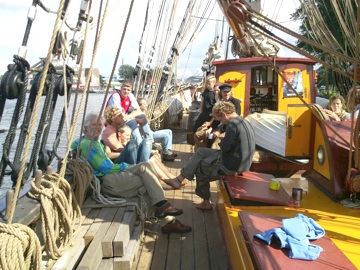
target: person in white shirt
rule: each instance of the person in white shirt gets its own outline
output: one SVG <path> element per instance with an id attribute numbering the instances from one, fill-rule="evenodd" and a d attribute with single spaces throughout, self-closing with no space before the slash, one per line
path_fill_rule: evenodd
<path id="1" fill-rule="evenodd" d="M 116 90 L 116 92 L 112 93 L 107 102 L 106 107 L 111 106 L 115 106 L 120 108 L 126 125 L 130 126 L 132 130 L 132 136 L 137 140 L 138 146 L 142 142 L 143 138 L 137 125 L 136 117 L 141 117 L 146 119 L 145 115 L 141 111 L 134 95 L 131 93 L 132 89 L 132 83 L 129 81 L 125 81 L 122 85 L 120 90 Z M 145 134 L 143 135 L 147 138 L 152 142 L 154 141 L 151 137 L 151 130 L 146 120 L 141 126 Z"/>

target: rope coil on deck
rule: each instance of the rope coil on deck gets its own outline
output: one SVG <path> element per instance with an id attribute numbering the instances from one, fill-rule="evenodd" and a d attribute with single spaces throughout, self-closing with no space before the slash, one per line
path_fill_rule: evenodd
<path id="1" fill-rule="evenodd" d="M 87 190 L 90 185 L 93 173 L 92 167 L 89 164 L 89 163 L 82 159 L 78 158 L 79 159 L 72 159 L 67 161 L 66 174 L 67 175 L 72 175 L 72 187 L 73 185 L 74 194 L 79 205 L 81 207 L 84 201 L 86 193 Z"/>
<path id="2" fill-rule="evenodd" d="M 40 187 L 36 186 L 34 180 L 32 183 L 32 191 L 28 193 L 30 197 L 40 199 L 42 210 L 41 218 L 42 222 L 42 232 L 45 242 L 45 250 L 49 256 L 53 259 L 59 258 L 72 239 L 73 236 L 75 221 L 80 220 L 81 216 L 81 212 L 78 204 L 73 196 L 71 186 L 66 180 L 55 173 L 44 176 L 41 180 Z M 77 225 L 80 226 L 80 221 Z"/>
<path id="3" fill-rule="evenodd" d="M 0 223 L 0 269 L 22 270 L 25 269 L 41 269 L 41 248 L 39 240 L 34 231 L 27 226 L 20 224 L 6 224 Z"/>

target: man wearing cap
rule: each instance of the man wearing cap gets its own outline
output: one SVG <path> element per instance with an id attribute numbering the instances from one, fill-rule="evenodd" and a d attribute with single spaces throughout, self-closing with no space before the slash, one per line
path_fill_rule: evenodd
<path id="1" fill-rule="evenodd" d="M 196 194 L 203 199 L 203 202 L 195 206 L 202 210 L 211 210 L 212 206 L 210 202 L 210 182 L 218 179 L 223 175 L 234 175 L 249 170 L 252 163 L 253 155 L 255 151 L 255 134 L 251 125 L 247 120 L 242 118 L 236 113 L 234 104 L 228 102 L 221 102 L 213 106 L 212 115 L 226 127 L 225 135 L 220 144 L 220 150 L 205 148 L 199 148 L 189 161 L 187 165 L 181 169 L 181 174 L 173 179 L 168 179 L 164 182 L 175 189 L 179 189 L 183 183 L 193 179 L 196 175 Z"/>
<path id="2" fill-rule="evenodd" d="M 208 138 L 211 133 L 213 138 L 213 139 L 211 148 L 220 149 L 218 145 L 220 142 L 220 138 L 224 136 L 224 130 L 218 121 L 214 117 L 209 121 L 203 123 L 202 127 L 207 128 L 204 133 L 198 132 L 195 133 L 195 139 L 194 137 L 195 142 L 202 141 L 202 144 L 199 144 L 199 147 L 203 147 L 208 145 Z M 227 101 L 232 103 L 235 107 L 235 111 L 240 117 L 241 113 L 241 109 L 240 100 L 232 96 L 232 86 L 229 84 L 221 84 L 219 87 L 220 90 L 218 103 L 223 101 Z"/>
<path id="3" fill-rule="evenodd" d="M 141 135 L 140 131 L 137 125 L 136 117 L 142 117 L 147 118 L 143 114 L 135 97 L 131 92 L 132 90 L 132 83 L 129 81 L 125 81 L 121 86 L 120 90 L 116 90 L 116 92 L 112 93 L 107 102 L 106 107 L 111 106 L 115 106 L 120 108 L 123 116 L 124 124 L 128 125 L 132 130 L 132 135 L 136 140 L 139 146 L 143 139 Z M 142 124 L 142 129 L 144 132 L 146 137 L 153 143 L 153 139 L 149 136 L 151 130 L 146 120 L 145 124 Z"/>

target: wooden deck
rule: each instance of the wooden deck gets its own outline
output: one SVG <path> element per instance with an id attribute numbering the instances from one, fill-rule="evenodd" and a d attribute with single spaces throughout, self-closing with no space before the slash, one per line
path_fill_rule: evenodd
<path id="1" fill-rule="evenodd" d="M 219 220 L 216 206 L 220 188 L 217 182 L 211 182 L 212 200 L 214 206 L 211 211 L 201 211 L 193 205 L 202 201 L 194 192 L 196 182 L 192 181 L 187 186 L 180 190 L 175 190 L 163 183 L 166 196 L 173 206 L 184 209 L 184 214 L 177 217 L 181 222 L 192 227 L 192 231 L 185 234 L 162 234 L 161 229 L 162 224 L 147 220 L 143 223 L 136 218 L 137 213 L 133 207 L 129 206 L 116 207 L 103 205 L 99 205 L 90 198 L 84 204 L 82 208 L 83 221 L 81 227 L 75 234 L 71 245 L 60 259 L 56 260 L 49 259 L 44 251 L 42 269 L 161 269 L 196 269 L 201 270 L 218 269 L 225 270 L 231 268 L 222 231 Z M 186 133 L 183 129 L 173 130 L 173 149 L 178 155 L 174 162 L 165 162 L 165 164 L 176 176 L 182 167 L 186 165 L 192 155 L 191 146 L 186 143 Z M 13 222 L 34 226 L 40 215 L 40 207 L 39 202 L 24 196 L 20 201 Z M 130 255 L 125 254 L 125 250 L 131 249 Z M 120 251 L 124 252 L 121 254 L 114 254 Z M 139 197 L 132 200 L 138 201 Z"/>
<path id="2" fill-rule="evenodd" d="M 133 269 L 199 269 L 219 269 L 223 270 L 230 269 L 230 266 L 225 244 L 223 238 L 217 212 L 215 207 L 210 211 L 206 211 L 198 210 L 193 204 L 202 201 L 195 193 L 195 181 L 192 181 L 184 188 L 180 190 L 174 190 L 164 184 L 163 186 L 166 193 L 166 196 L 173 205 L 184 210 L 184 214 L 178 217 L 181 222 L 192 227 L 192 232 L 184 234 L 162 234 L 160 224 L 152 224 L 148 221 L 145 227 L 145 236 L 140 248 L 138 259 L 136 265 Z M 181 131 L 173 131 L 174 136 L 173 141 L 173 149 L 178 155 L 174 162 L 165 162 L 166 166 L 176 175 L 183 166 L 187 164 L 192 154 L 190 145 L 186 144 L 186 133 Z M 217 181 L 211 183 L 212 197 L 212 201 L 216 204 L 218 197 L 218 186 Z"/>

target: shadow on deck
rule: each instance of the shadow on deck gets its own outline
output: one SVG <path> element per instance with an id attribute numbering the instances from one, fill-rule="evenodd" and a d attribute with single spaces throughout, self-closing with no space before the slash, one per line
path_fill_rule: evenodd
<path id="1" fill-rule="evenodd" d="M 141 244 L 138 258 L 133 269 L 205 269 L 230 269 L 228 256 L 220 225 L 219 218 L 215 207 L 218 199 L 218 186 L 217 181 L 211 183 L 212 202 L 215 205 L 211 211 L 202 211 L 194 207 L 194 203 L 198 203 L 202 201 L 195 193 L 196 181 L 191 181 L 186 187 L 180 190 L 174 190 L 163 183 L 166 196 L 173 205 L 184 210 L 184 214 L 178 217 L 181 222 L 192 227 L 192 232 L 184 234 L 162 234 L 160 224 L 147 223 L 143 243 Z M 165 162 L 165 164 L 173 173 L 177 175 L 182 167 L 186 165 L 192 155 L 191 146 L 186 143 L 186 132 L 173 130 L 173 149 L 178 155 L 174 162 Z"/>

